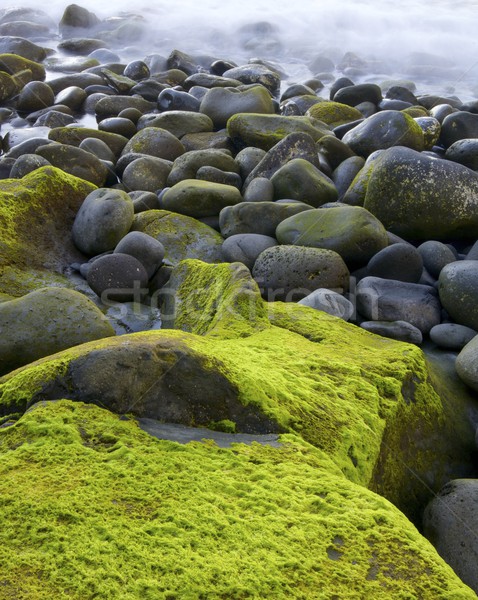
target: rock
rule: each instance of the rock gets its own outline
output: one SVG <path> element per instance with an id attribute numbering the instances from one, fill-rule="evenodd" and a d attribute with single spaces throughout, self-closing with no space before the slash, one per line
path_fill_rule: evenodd
<path id="1" fill-rule="evenodd" d="M 423 339 L 422 332 L 416 327 L 405 321 L 397 320 L 399 321 L 365 321 L 360 323 L 360 327 L 372 333 L 399 341 L 419 345 L 422 343 Z"/>
<path id="2" fill-rule="evenodd" d="M 240 168 L 228 152 L 216 149 L 203 149 L 184 153 L 174 161 L 173 167 L 167 181 L 168 186 L 173 186 L 181 181 L 195 178 L 198 170 L 204 166 L 215 167 L 223 171 L 238 173 Z"/>
<path id="3" fill-rule="evenodd" d="M 91 86 L 102 86 L 102 89 L 106 89 L 104 85 L 104 81 L 102 77 L 93 73 L 85 73 L 75 73 L 62 76 L 48 81 L 49 86 L 50 86 L 55 94 L 59 93 L 63 90 L 69 87 L 78 87 L 83 89 L 89 88 Z M 87 112 L 88 100 L 84 103 L 84 108 Z M 103 95 L 102 98 L 107 97 Z"/>
<path id="4" fill-rule="evenodd" d="M 381 223 L 365 209 L 358 207 L 339 206 L 332 208 L 322 208 L 306 211 L 288 218 L 280 223 L 276 230 L 276 236 L 280 244 L 289 244 L 333 250 L 338 253 L 347 264 L 355 266 L 366 264 L 372 256 L 388 245 L 387 233 Z"/>
<path id="5" fill-rule="evenodd" d="M 345 160 L 339 165 L 337 166 L 332 175 L 332 179 L 336 187 L 338 194 L 338 201 L 342 201 L 353 181 L 365 164 L 363 157 L 354 156 Z M 355 199 L 354 202 L 348 202 L 352 205 L 355 205 Z"/>
<path id="6" fill-rule="evenodd" d="M 423 270 L 423 261 L 420 253 L 413 245 L 406 243 L 397 243 L 384 248 L 378 252 L 372 257 L 367 265 L 367 273 L 372 276 L 406 282 L 413 283 L 418 283 L 421 277 Z"/>
<path id="7" fill-rule="evenodd" d="M 218 215 L 224 207 L 229 206 L 236 205 L 242 202 L 242 196 L 236 187 L 205 181 L 190 179 L 186 179 L 172 186 L 161 198 L 161 205 L 163 209 L 197 218 Z"/>
<path id="8" fill-rule="evenodd" d="M 332 128 L 363 118 L 362 112 L 351 106 L 337 102 L 325 101 L 313 105 L 312 107 L 308 109 L 306 116 L 317 119 L 328 125 Z"/>
<path id="9" fill-rule="evenodd" d="M 239 173 L 243 179 L 246 179 L 248 176 L 258 165 L 265 157 L 267 153 L 263 150 L 259 148 L 252 147 L 248 147 L 238 152 L 235 158 L 236 163 L 239 165 Z"/>
<path id="10" fill-rule="evenodd" d="M 458 351 L 462 350 L 465 345 L 466 345 L 476 336 L 478 332 L 468 327 L 454 323 L 441 323 L 441 324 L 434 326 L 429 333 L 431 341 L 436 344 L 439 348 L 443 348 Z"/>
<path id="11" fill-rule="evenodd" d="M 90 137 L 89 139 L 88 137 L 81 141 L 78 147 L 81 149 L 91 153 L 101 160 L 108 161 L 114 164 L 116 162 L 116 158 L 110 147 L 103 141 L 99 139 Z"/>
<path id="12" fill-rule="evenodd" d="M 124 236 L 114 249 L 114 253 L 121 253 L 130 255 L 136 258 L 142 264 L 146 271 L 148 279 L 152 277 L 161 265 L 165 254 L 164 246 L 157 240 L 151 236 L 139 231 L 132 231 Z"/>
<path id="13" fill-rule="evenodd" d="M 98 130 L 103 131 L 114 134 L 123 136 L 127 139 L 131 139 L 137 132 L 137 126 L 129 119 L 125 118 L 119 117 L 112 117 L 101 120 L 98 124 Z"/>
<path id="14" fill-rule="evenodd" d="M 449 263 L 441 270 L 438 282 L 440 299 L 443 306 L 455 322 L 473 329 L 478 330 L 478 261 L 470 260 L 464 260 Z"/>
<path id="15" fill-rule="evenodd" d="M 48 84 L 41 81 L 31 81 L 24 86 L 20 93 L 16 103 L 17 110 L 21 112 L 25 112 L 29 113 L 43 108 L 52 106 L 55 101 L 54 93 Z"/>
<path id="16" fill-rule="evenodd" d="M 31 73 L 31 78 L 36 81 L 44 81 L 46 77 L 46 72 L 44 66 L 36 62 L 15 54 L 0 54 L 0 63 L 3 71 L 15 78 L 21 77 L 23 73 L 30 71 Z M 50 88 L 52 87 L 49 81 Z"/>
<path id="17" fill-rule="evenodd" d="M 227 135 L 226 130 L 221 130 L 217 132 L 207 132 L 186 134 L 182 136 L 181 141 L 186 151 L 202 150 L 207 149 L 219 149 L 226 150 L 230 152 L 235 152 L 235 149 L 230 139 Z"/>
<path id="18" fill-rule="evenodd" d="M 0 303 L 0 328 L 2 332 L 0 339 L 0 374 L 2 375 L 17 368 L 65 349 L 94 340 L 114 335 L 114 331 L 98 308 L 82 294 L 73 290 L 55 287 L 48 287 L 39 289 L 16 299 Z"/>
<path id="19" fill-rule="evenodd" d="M 125 187 L 130 191 L 140 190 L 144 191 L 155 192 L 165 187 L 169 175 L 171 171 L 171 163 L 163 159 L 152 156 L 142 156 L 129 163 L 123 172 L 122 181 Z"/>
<path id="20" fill-rule="evenodd" d="M 46 57 L 46 49 L 23 37 L 13 36 L 2 36 L 0 39 L 0 54 L 10 54 L 17 55 L 37 63 L 41 63 Z"/>
<path id="21" fill-rule="evenodd" d="M 242 262 L 251 272 L 259 254 L 269 247 L 278 246 L 277 240 L 273 237 L 259 234 L 249 233 L 233 235 L 227 238 L 222 245 L 222 252 L 225 260 L 231 262 Z"/>
<path id="22" fill-rule="evenodd" d="M 355 157 L 354 152 L 344 143 L 333 135 L 325 135 L 316 144 L 319 154 L 324 156 L 330 165 L 331 169 L 335 170 L 344 161 L 351 157 Z"/>
<path id="23" fill-rule="evenodd" d="M 293 133 L 306 133 L 315 141 L 331 132 L 325 125 L 316 119 L 304 116 L 292 117 L 286 117 L 274 115 L 263 115 L 239 113 L 231 117 L 227 124 L 227 131 L 233 142 L 240 149 L 250 146 L 261 148 L 267 151 L 289 135 Z"/>
<path id="24" fill-rule="evenodd" d="M 7 73 L 0 71 L 0 100 L 2 103 L 7 100 L 13 97 L 17 93 L 18 89 L 17 83 L 14 78 Z"/>
<path id="25" fill-rule="evenodd" d="M 76 119 L 72 116 L 55 110 L 50 110 L 42 115 L 35 121 L 34 126 L 56 128 L 66 126 L 71 124 L 76 123 Z"/>
<path id="26" fill-rule="evenodd" d="M 353 316 L 355 309 L 351 301 L 340 294 L 325 288 L 318 288 L 297 303 L 299 304 L 313 308 L 327 313 L 347 321 Z"/>
<path id="27" fill-rule="evenodd" d="M 164 89 L 159 94 L 157 100 L 157 104 L 160 111 L 166 111 L 173 110 L 199 112 L 200 107 L 200 101 L 195 96 L 183 91 L 172 89 Z"/>
<path id="28" fill-rule="evenodd" d="M 370 116 L 361 123 L 346 133 L 342 139 L 355 153 L 366 158 L 376 150 L 385 149 L 395 146 L 408 147 L 421 152 L 424 148 L 424 135 L 422 130 L 415 120 L 402 112 L 386 110 Z"/>
<path id="29" fill-rule="evenodd" d="M 167 112 L 158 114 L 146 115 L 142 116 L 138 121 L 138 129 L 142 129 L 147 117 L 151 116 L 154 118 L 148 120 L 148 126 L 158 127 L 166 130 L 178 138 L 180 138 L 184 135 L 189 133 L 212 132 L 214 127 L 213 123 L 209 117 L 204 114 L 178 110 L 172 110 Z"/>
<path id="30" fill-rule="evenodd" d="M 361 280 L 357 285 L 356 291 L 357 309 L 366 319 L 377 321 L 405 321 L 416 327 L 424 334 L 428 334 L 432 327 L 440 323 L 441 317 L 441 307 L 435 289 L 425 285 L 408 283 L 368 276 Z"/>
<path id="31" fill-rule="evenodd" d="M 252 274 L 267 301 L 283 301 L 290 302 L 299 300 L 307 296 L 316 289 L 325 288 L 340 292 L 346 291 L 348 287 L 349 273 L 345 264 L 338 254 L 330 250 L 315 248 L 306 248 L 288 245 L 282 245 L 266 249 L 260 254 L 255 263 Z"/>
<path id="32" fill-rule="evenodd" d="M 105 184 L 108 174 L 108 168 L 95 156 L 89 152 L 66 144 L 55 143 L 40 146 L 36 149 L 35 153 L 45 159 L 52 165 L 70 174 L 90 182 L 97 186 L 101 186 Z"/>
<path id="33" fill-rule="evenodd" d="M 478 171 L 478 139 L 460 139 L 449 146 L 446 151 L 445 155 L 446 159 L 459 163 L 475 171 Z"/>
<path id="34" fill-rule="evenodd" d="M 173 135 L 167 131 L 156 127 L 148 127 L 139 131 L 129 140 L 123 150 L 122 156 L 130 152 L 135 152 L 149 155 L 164 159 L 173 161 L 185 151 L 183 146 L 179 140 Z"/>
<path id="35" fill-rule="evenodd" d="M 91 265 L 87 274 L 87 281 L 92 290 L 100 297 L 103 304 L 108 305 L 112 302 L 139 302 L 148 293 L 148 276 L 145 268 L 141 262 L 132 255 L 116 252 L 97 258 Z"/>
<path id="36" fill-rule="evenodd" d="M 237 173 L 225 171 L 211 166 L 201 166 L 196 173 L 196 179 L 235 187 L 240 190 L 242 187 L 242 179 Z"/>
<path id="37" fill-rule="evenodd" d="M 264 177 L 257 177 L 251 181 L 243 193 L 244 202 L 259 202 L 263 201 L 272 202 L 274 199 L 274 187 L 272 181 Z"/>
<path id="38" fill-rule="evenodd" d="M 441 134 L 440 138 L 446 148 L 447 148 L 459 140 L 478 138 L 478 115 L 463 111 L 458 111 L 445 117 L 442 123 Z"/>
<path id="39" fill-rule="evenodd" d="M 431 150 L 438 143 L 441 131 L 441 126 L 439 121 L 432 117 L 426 116 L 424 117 L 420 117 L 414 118 L 415 122 L 419 125 L 423 132 L 424 138 L 424 150 Z"/>
<path id="40" fill-rule="evenodd" d="M 144 232 L 162 243 L 165 249 L 165 258 L 172 263 L 176 264 L 183 259 L 190 258 L 198 259 L 208 263 L 222 262 L 222 253 L 221 249 L 223 241 L 222 237 L 217 231 L 193 218 L 163 210 L 147 210 L 136 215 L 131 230 Z"/>
<path id="41" fill-rule="evenodd" d="M 91 57 L 75 56 L 70 56 L 68 57 L 50 57 L 43 63 L 50 71 L 64 73 L 77 73 L 99 66 L 100 62 L 96 59 Z"/>
<path id="42" fill-rule="evenodd" d="M 128 139 L 121 135 L 113 133 L 100 131 L 100 130 L 84 127 L 61 127 L 50 130 L 48 138 L 53 141 L 74 146 L 80 146 L 83 141 L 88 138 L 94 138 L 102 141 L 107 145 L 116 157 L 118 157 L 128 142 Z"/>
<path id="43" fill-rule="evenodd" d="M 225 77 L 237 80 L 245 84 L 259 84 L 263 86 L 273 94 L 275 94 L 279 91 L 280 83 L 280 77 L 278 73 L 261 64 L 249 64 L 229 69 L 223 73 L 223 77 Z"/>
<path id="44" fill-rule="evenodd" d="M 116 116 L 123 110 L 130 108 L 135 108 L 141 112 L 146 113 L 150 112 L 156 108 L 155 103 L 148 101 L 141 97 L 136 97 L 120 95 L 115 95 L 113 96 L 106 96 L 100 99 L 95 105 L 94 111 L 99 119 Z"/>
<path id="45" fill-rule="evenodd" d="M 159 200 L 158 196 L 155 193 L 143 191 L 131 191 L 127 194 L 133 199 L 134 210 L 135 214 L 143 211 L 148 210 L 160 209 Z"/>
<path id="46" fill-rule="evenodd" d="M 353 107 L 363 102 L 367 101 L 377 105 L 382 101 L 382 92 L 379 86 L 375 84 L 366 84 L 351 85 L 338 89 L 333 95 L 332 100 L 337 103 L 341 103 Z"/>
<path id="47" fill-rule="evenodd" d="M 62 36 L 68 36 L 79 30 L 88 29 L 92 28 L 101 23 L 95 14 L 82 7 L 75 4 L 71 4 L 66 7 L 59 24 L 59 31 Z"/>
<path id="48" fill-rule="evenodd" d="M 367 187 L 364 207 L 376 216 L 388 230 L 406 239 L 423 240 L 442 240 L 475 237 L 478 225 L 478 174 L 461 165 L 445 160 L 437 160 L 403 147 L 398 147 L 383 151 L 372 164 Z"/>
<path id="49" fill-rule="evenodd" d="M 47 166 L 51 166 L 49 162 L 45 159 L 35 154 L 24 154 L 16 160 L 10 172 L 10 177 L 19 179 L 30 173 L 35 170 L 41 167 Z"/>
<path id="50" fill-rule="evenodd" d="M 83 56 L 89 54 L 95 50 L 102 48 L 105 48 L 109 45 L 101 39 L 81 37 L 71 38 L 59 42 L 57 46 L 59 50 L 65 53 L 70 54 Z"/>
<path id="51" fill-rule="evenodd" d="M 332 181 L 313 165 L 305 159 L 293 159 L 276 171 L 272 177 L 271 181 L 274 187 L 274 199 L 294 199 L 299 200 L 314 207 L 317 207 L 328 202 L 333 202 L 337 200 L 337 191 Z"/>
<path id="52" fill-rule="evenodd" d="M 274 114 L 274 106 L 270 94 L 261 86 L 255 86 L 249 89 L 241 90 L 233 88 L 213 88 L 207 91 L 201 101 L 199 111 L 210 118 L 216 128 L 218 129 L 226 127 L 228 120 L 234 115 L 240 113 L 269 114 Z"/>
<path id="53" fill-rule="evenodd" d="M 436 279 L 439 277 L 441 271 L 446 265 L 456 261 L 455 255 L 447 245 L 441 242 L 434 240 L 429 240 L 422 243 L 417 249 L 421 256 L 423 261 L 423 264 L 427 271 Z"/>
<path id="54" fill-rule="evenodd" d="M 219 219 L 219 224 L 222 235 L 226 238 L 238 234 L 243 234 L 252 233 L 274 237 L 277 226 L 283 221 L 292 215 L 305 211 L 310 210 L 310 206 L 303 203 L 296 203 L 294 202 L 284 203 L 260 202 L 242 202 L 234 206 L 226 207 L 220 212 Z"/>
<path id="55" fill-rule="evenodd" d="M 144 331 L 157 330 L 161 328 L 161 318 L 159 308 L 147 306 L 138 302 L 124 302 L 115 304 L 109 307 L 105 314 L 115 331 L 116 335 L 124 335 Z"/>
<path id="56" fill-rule="evenodd" d="M 85 199 L 78 212 L 73 225 L 72 234 L 75 245 L 85 254 L 92 256 L 114 249 L 119 242 L 129 231 L 133 221 L 134 213 L 133 202 L 125 191 L 101 188 L 89 194 Z"/>
<path id="57" fill-rule="evenodd" d="M 464 383 L 473 390 L 478 391 L 478 339 L 475 335 L 461 350 L 456 359 L 455 365 L 457 374 Z"/>
<path id="58" fill-rule="evenodd" d="M 428 505 L 425 510 L 423 519 L 424 533 L 436 548 L 438 552 L 464 582 L 478 593 L 478 574 L 476 568 L 478 557 L 478 545 L 475 533 L 478 526 L 478 509 L 477 505 L 478 489 L 478 479 L 456 479 L 446 484 L 435 498 Z"/>

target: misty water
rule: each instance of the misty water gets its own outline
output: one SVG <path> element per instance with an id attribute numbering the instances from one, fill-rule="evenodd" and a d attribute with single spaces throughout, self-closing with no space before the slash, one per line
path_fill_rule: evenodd
<path id="1" fill-rule="evenodd" d="M 113 3 L 87 0 L 78 4 L 92 11 L 101 19 L 111 19 L 126 13 L 130 22 L 135 24 L 135 39 L 128 39 L 119 53 L 123 60 L 138 59 L 152 52 L 166 55 L 174 48 L 197 55 L 205 54 L 242 63 L 254 57 L 277 61 L 285 71 L 284 83 L 289 84 L 320 74 L 311 69 L 311 63 L 318 55 L 330 58 L 337 67 L 336 76 L 345 73 L 355 81 L 380 82 L 388 78 L 405 78 L 415 82 L 419 93 L 432 92 L 459 96 L 463 102 L 478 98 L 478 1 L 454 2 L 443 0 L 425 3 L 412 0 L 397 2 L 370 0 L 357 1 L 349 0 L 303 0 L 299 3 L 286 0 L 265 2 L 220 0 L 182 0 L 176 3 L 117 0 Z M 37 2 L 23 2 L 20 6 L 31 6 L 46 11 L 58 22 L 67 3 L 54 0 L 46 6 L 39 6 Z M 346 52 L 355 53 L 360 60 L 344 63 L 343 58 Z"/>

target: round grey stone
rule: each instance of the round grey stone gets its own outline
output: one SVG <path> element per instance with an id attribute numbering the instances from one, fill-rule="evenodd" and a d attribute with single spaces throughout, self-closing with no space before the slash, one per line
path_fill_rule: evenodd
<path id="1" fill-rule="evenodd" d="M 439 347 L 454 350 L 460 350 L 477 335 L 478 332 L 468 327 L 454 323 L 441 323 L 432 328 L 429 333 L 431 341 Z"/>
<path id="2" fill-rule="evenodd" d="M 265 249 L 278 245 L 277 239 L 264 235 L 250 233 L 252 234 L 238 234 L 231 236 L 225 240 L 222 246 L 223 255 L 225 260 L 231 262 L 240 262 L 246 265 L 252 271 L 254 265 L 257 258 Z"/>
<path id="3" fill-rule="evenodd" d="M 372 257 L 367 266 L 368 275 L 389 279 L 413 283 L 417 283 L 420 279 L 423 271 L 423 261 L 421 256 L 415 247 L 407 243 L 395 243 L 381 250 Z"/>
<path id="4" fill-rule="evenodd" d="M 100 297 L 102 302 L 107 305 L 112 302 L 127 302 L 132 301 L 139 302 L 148 293 L 148 276 L 145 268 L 135 257 L 127 254 L 117 253 L 113 253 L 101 257 L 93 262 L 87 274 L 87 281 L 92 290 Z"/>
<path id="5" fill-rule="evenodd" d="M 114 253 L 121 253 L 131 255 L 141 262 L 146 270 L 149 280 L 161 265 L 165 254 L 165 250 L 163 244 L 151 236 L 145 233 L 137 231 L 132 231 L 125 235 L 115 248 Z"/>
<path id="6" fill-rule="evenodd" d="M 470 260 L 463 260 L 450 263 L 443 268 L 439 277 L 438 283 L 440 299 L 443 306 L 455 322 L 464 325 L 473 329 L 478 330 L 478 261 Z"/>
<path id="7" fill-rule="evenodd" d="M 434 278 L 438 278 L 442 269 L 448 264 L 456 261 L 456 257 L 448 246 L 441 242 L 434 240 L 430 240 L 421 244 L 417 249 L 421 256 L 423 261 L 423 264 L 426 269 Z"/>
<path id="8" fill-rule="evenodd" d="M 360 323 L 360 327 L 372 333 L 399 341 L 420 345 L 423 341 L 423 337 L 421 331 L 410 323 L 402 320 L 396 321 L 365 321 Z"/>
<path id="9" fill-rule="evenodd" d="M 299 304 L 313 308 L 324 312 L 347 321 L 352 317 L 355 311 L 352 302 L 340 294 L 331 290 L 324 288 L 319 288 L 298 302 Z"/>

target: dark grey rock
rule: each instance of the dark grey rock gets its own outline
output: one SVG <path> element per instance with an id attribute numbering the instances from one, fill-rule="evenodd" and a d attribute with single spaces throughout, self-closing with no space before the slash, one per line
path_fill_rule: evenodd
<path id="1" fill-rule="evenodd" d="M 155 193 L 138 190 L 134 191 L 128 192 L 128 195 L 133 199 L 134 210 L 135 214 L 141 212 L 148 210 L 160 209 L 159 198 Z"/>
<path id="2" fill-rule="evenodd" d="M 227 238 L 222 245 L 223 257 L 229 262 L 240 262 L 246 265 L 252 271 L 254 265 L 257 258 L 265 249 L 278 245 L 277 239 L 265 235 L 250 233 L 233 235 Z"/>
<path id="3" fill-rule="evenodd" d="M 87 274 L 87 281 L 92 290 L 100 297 L 102 302 L 107 305 L 113 302 L 139 302 L 148 293 L 148 275 L 143 265 L 134 257 L 127 254 L 115 253 L 102 256 L 93 262 Z"/>
<path id="4" fill-rule="evenodd" d="M 195 178 L 199 169 L 204 166 L 213 167 L 226 172 L 239 173 L 239 166 L 228 152 L 222 150 L 212 149 L 206 149 L 187 152 L 178 157 L 174 162 L 173 167 L 167 181 L 168 186 L 173 186 L 181 181 Z"/>
<path id="5" fill-rule="evenodd" d="M 478 330 L 478 261 L 470 260 L 463 260 L 447 264 L 441 271 L 439 278 L 439 292 L 441 303 L 455 322 L 473 329 Z"/>
<path id="6" fill-rule="evenodd" d="M 136 258 L 144 267 L 147 273 L 149 279 L 152 277 L 161 265 L 165 255 L 165 250 L 163 244 L 153 237 L 142 232 L 136 231 L 131 231 L 124 236 L 114 249 L 114 253 L 121 253 L 130 255 Z"/>
<path id="7" fill-rule="evenodd" d="M 478 139 L 460 139 L 449 146 L 446 151 L 445 156 L 447 159 L 461 164 L 473 170 L 478 171 Z"/>
<path id="8" fill-rule="evenodd" d="M 334 101 L 351 106 L 355 106 L 363 102 L 367 101 L 377 105 L 382 101 L 382 92 L 380 87 L 375 84 L 358 84 L 356 85 L 350 85 L 346 87 L 342 87 L 336 91 L 331 99 Z"/>
<path id="9" fill-rule="evenodd" d="M 95 138 L 90 137 L 82 140 L 79 145 L 79 148 L 97 156 L 101 160 L 105 160 L 114 163 L 116 162 L 116 158 L 114 153 L 111 149 L 103 140 Z"/>
<path id="10" fill-rule="evenodd" d="M 196 173 L 196 179 L 213 182 L 235 187 L 240 190 L 242 187 L 242 178 L 236 173 L 222 170 L 212 166 L 206 165 L 199 168 Z"/>
<path id="11" fill-rule="evenodd" d="M 100 121 L 98 124 L 98 130 L 120 135 L 130 140 L 137 132 L 137 128 L 135 124 L 129 119 L 121 117 L 110 117 Z"/>
<path id="12" fill-rule="evenodd" d="M 171 162 L 163 159 L 152 156 L 141 156 L 128 164 L 124 170 L 122 176 L 122 183 L 128 191 L 134 191 L 138 190 L 142 191 L 155 192 L 165 187 L 169 175 L 171 170 Z"/>
<path id="13" fill-rule="evenodd" d="M 266 151 L 262 149 L 250 146 L 238 152 L 235 158 L 240 170 L 239 172 L 242 178 L 246 179 L 251 172 L 255 169 L 261 161 L 266 155 Z"/>
<path id="14" fill-rule="evenodd" d="M 52 143 L 37 147 L 35 153 L 45 159 L 52 165 L 70 174 L 90 182 L 97 186 L 102 186 L 106 182 L 108 174 L 108 168 L 94 155 L 86 151 L 76 147 L 65 144 L 56 143 Z"/>
<path id="15" fill-rule="evenodd" d="M 31 81 L 25 85 L 21 91 L 16 102 L 17 111 L 29 113 L 43 108 L 52 106 L 55 101 L 55 96 L 53 90 L 47 83 L 40 81 Z"/>
<path id="16" fill-rule="evenodd" d="M 460 140 L 474 138 L 478 138 L 478 115 L 464 111 L 458 111 L 447 116 L 443 121 L 440 139 L 447 148 L 457 141 Z"/>
<path id="17" fill-rule="evenodd" d="M 171 89 L 164 89 L 159 94 L 157 100 L 157 105 L 159 110 L 162 111 L 176 110 L 197 112 L 199 111 L 201 102 L 195 97 L 187 92 Z"/>
<path id="18" fill-rule="evenodd" d="M 338 200 L 341 201 L 360 170 L 364 167 L 365 163 L 363 157 L 353 156 L 346 159 L 340 164 L 337 167 L 332 174 L 332 179 L 338 192 Z"/>
<path id="19" fill-rule="evenodd" d="M 399 341 L 420 345 L 423 340 L 422 332 L 416 327 L 405 321 L 398 320 L 396 321 L 365 321 L 360 323 L 360 327 L 372 333 Z"/>
<path id="20" fill-rule="evenodd" d="M 160 200 L 162 208 L 185 215 L 196 218 L 216 216 L 226 207 L 236 205 L 242 202 L 242 198 L 241 194 L 237 188 L 232 186 L 195 179 L 185 179 L 174 185 L 166 191 Z"/>
<path id="21" fill-rule="evenodd" d="M 313 207 L 317 207 L 328 202 L 333 202 L 337 200 L 337 191 L 332 181 L 316 167 L 306 160 L 297 158 L 299 159 L 293 159 L 276 171 L 270 179 L 274 187 L 274 199 L 295 199 L 303 202 Z"/>
<path id="22" fill-rule="evenodd" d="M 122 155 L 132 152 L 140 153 L 164 159 L 173 161 L 178 157 L 183 154 L 185 150 L 178 138 L 167 131 L 160 128 L 152 127 L 147 127 L 136 133 L 128 142 L 123 150 Z"/>
<path id="23" fill-rule="evenodd" d="M 407 243 L 395 243 L 381 250 L 372 257 L 367 266 L 367 271 L 369 275 L 382 278 L 414 283 L 418 283 L 421 277 L 423 269 L 423 263 L 422 256 L 415 247 Z"/>
<path id="24" fill-rule="evenodd" d="M 428 240 L 420 245 L 417 249 L 422 258 L 424 266 L 431 276 L 437 279 L 439 276 L 442 269 L 448 264 L 456 261 L 455 255 L 447 245 L 441 242 L 434 240 Z"/>
<path id="25" fill-rule="evenodd" d="M 50 165 L 50 163 L 45 159 L 35 154 L 24 154 L 16 160 L 10 171 L 9 177 L 14 178 L 21 178 L 33 171 L 41 167 Z"/>
<path id="26" fill-rule="evenodd" d="M 251 181 L 243 193 L 244 202 L 265 202 L 274 200 L 274 187 L 272 181 L 264 177 L 257 177 Z"/>
<path id="27" fill-rule="evenodd" d="M 429 333 L 431 341 L 441 348 L 449 349 L 459 351 L 477 335 L 477 331 L 465 326 L 454 323 L 441 323 L 432 328 Z"/>

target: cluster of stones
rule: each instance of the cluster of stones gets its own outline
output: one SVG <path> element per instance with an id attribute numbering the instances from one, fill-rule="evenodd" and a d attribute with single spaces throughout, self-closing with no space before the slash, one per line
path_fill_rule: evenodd
<path id="1" fill-rule="evenodd" d="M 257 59 L 244 64 L 212 57 L 195 57 L 174 49 L 168 57 L 153 54 L 124 63 L 113 50 L 137 36 L 137 21 L 129 19 L 100 22 L 94 14 L 74 5 L 67 8 L 60 24 L 59 54 L 28 39 L 51 38 L 56 28 L 40 10 L 3 11 L 0 22 L 0 121 L 7 130 L 2 140 L 0 178 L 20 178 L 49 164 L 97 186 L 85 199 L 72 226 L 73 241 L 86 260 L 74 265 L 103 304 L 132 303 L 150 307 L 156 298 L 166 296 L 171 269 L 186 257 L 210 263 L 241 262 L 249 269 L 267 301 L 297 302 L 348 320 L 373 333 L 419 345 L 430 339 L 438 347 L 458 352 L 457 373 L 467 385 L 478 391 L 478 197 L 478 102 L 465 104 L 455 97 L 418 95 L 412 82 L 356 83 L 346 77 L 333 78 L 326 95 L 321 77 L 286 86 L 280 65 Z M 24 305 L 4 306 L 16 318 L 36 302 L 44 306 L 49 296 L 37 294 Z M 89 338 L 112 336 L 115 332 L 92 311 L 96 331 Z M 444 518 L 439 503 L 426 516 L 431 527 Z M 66 290 L 62 301 L 66 311 L 73 298 Z M 84 126 L 85 115 L 96 119 L 97 127 Z M 79 303 L 75 309 L 84 315 L 92 309 Z M 314 63 L 328 67 L 326 59 Z"/>

